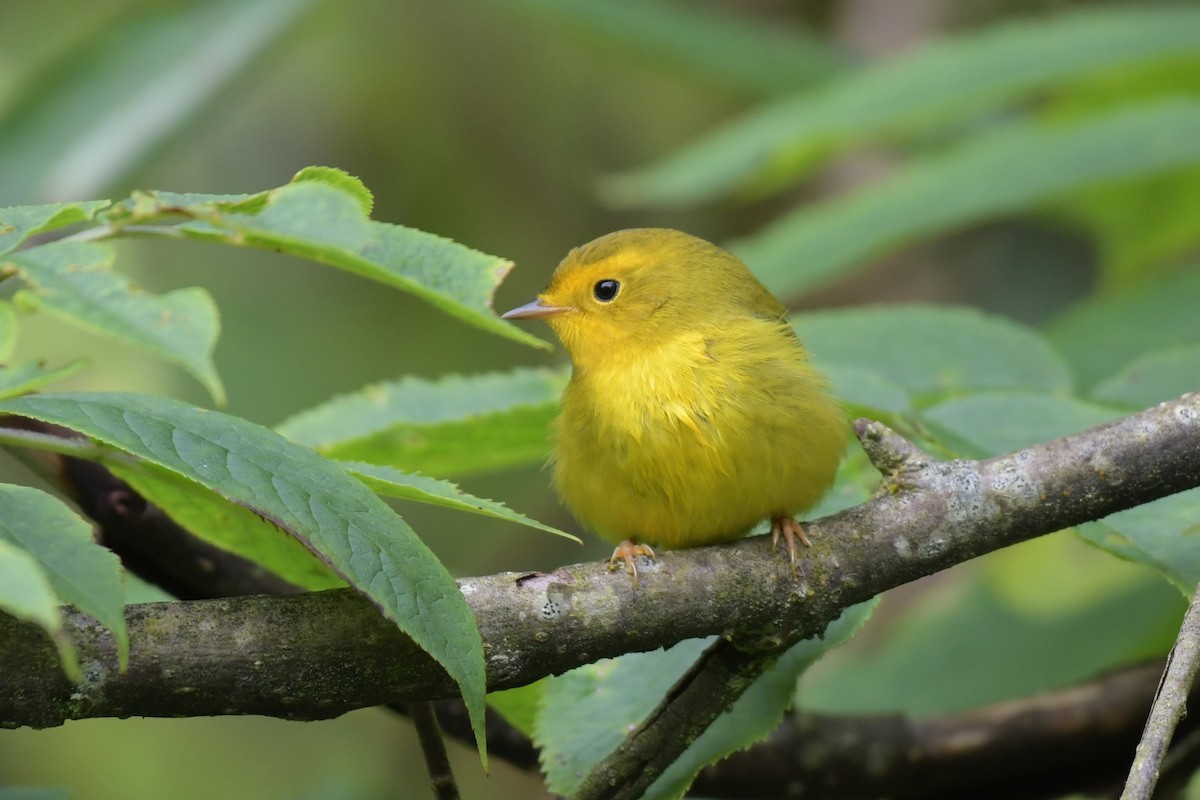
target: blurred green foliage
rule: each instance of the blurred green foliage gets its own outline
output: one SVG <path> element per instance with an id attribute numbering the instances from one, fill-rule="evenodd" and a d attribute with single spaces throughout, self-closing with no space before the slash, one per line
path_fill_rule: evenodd
<path id="1" fill-rule="evenodd" d="M 775 4 L 604 1 L 403 2 L 47 0 L 6 6 L 0 33 L 0 206 L 124 197 L 138 188 L 239 195 L 281 184 L 306 164 L 332 164 L 360 177 L 376 196 L 372 219 L 430 232 L 518 264 L 496 305 L 522 303 L 570 247 L 619 226 L 669 225 L 733 245 L 774 288 L 804 308 L 913 300 L 923 305 L 799 314 L 796 326 L 855 412 L 881 417 L 941 453 L 984 455 L 1060 434 L 1199 388 L 1200 12 L 1192 2 L 1079 3 L 1068 13 L 1052 2 L 957 4 L 896 57 L 854 45 L 884 35 L 836 0 L 802 11 Z M 575 526 L 550 498 L 539 467 L 560 372 L 512 368 L 561 364 L 440 312 L 419 298 L 287 256 L 202 242 L 121 241 L 117 270 L 157 295 L 199 284 L 212 296 L 222 321 L 214 359 L 234 414 L 281 429 L 332 454 L 421 469 L 570 531 Z M 801 683 L 800 702 L 827 709 L 935 713 L 1047 689 L 1166 651 L 1186 592 L 1199 578 L 1192 493 L 1004 552 L 889 595 L 857 641 L 821 661 Z M 369 713 L 307 727 L 263 720 L 87 721 L 56 731 L 0 732 L 0 783 L 70 786 L 78 797 L 323 796 L 389 797 L 415 749 L 391 721 Z M 66 388 L 133 390 L 208 402 L 183 373 L 126 346 L 82 338 L 23 303 L 13 359 L 61 365 L 86 356 L 92 367 L 62 382 Z M 455 575 L 545 567 L 602 554 L 488 520 L 405 507 L 404 515 Z M 470 756 L 458 765 L 469 796 L 543 796 L 540 780 L 505 775 L 480 786 Z M 859 501 L 873 480 L 861 457 L 852 455 L 821 514 Z M 391 415 L 332 438 L 357 402 L 392 392 Z M 11 464 L 2 479 L 27 480 Z M 429 276 L 415 276 L 428 300 Z"/>

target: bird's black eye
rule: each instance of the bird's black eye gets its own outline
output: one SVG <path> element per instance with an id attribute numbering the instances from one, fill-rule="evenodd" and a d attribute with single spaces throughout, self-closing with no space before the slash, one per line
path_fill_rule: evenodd
<path id="1" fill-rule="evenodd" d="M 605 303 L 611 302 L 617 295 L 620 288 L 620 283 L 612 279 L 604 279 L 596 283 L 593 288 L 593 293 L 596 300 Z"/>

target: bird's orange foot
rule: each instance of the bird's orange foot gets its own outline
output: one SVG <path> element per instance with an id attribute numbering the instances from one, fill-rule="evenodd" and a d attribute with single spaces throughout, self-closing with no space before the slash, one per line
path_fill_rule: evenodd
<path id="1" fill-rule="evenodd" d="M 813 547 L 800 522 L 790 517 L 776 517 L 771 519 L 772 549 L 776 548 L 781 537 L 785 541 L 793 574 L 797 574 L 797 550 L 796 541 L 798 540 L 807 548 Z"/>
<path id="2" fill-rule="evenodd" d="M 632 576 L 633 586 L 636 590 L 638 583 L 638 574 L 636 566 L 636 557 L 641 556 L 646 556 L 652 561 L 656 560 L 655 554 L 649 546 L 641 544 L 636 544 L 629 540 L 623 540 L 614 550 L 609 562 L 609 572 L 617 569 L 620 562 L 624 564 L 626 572 Z"/>

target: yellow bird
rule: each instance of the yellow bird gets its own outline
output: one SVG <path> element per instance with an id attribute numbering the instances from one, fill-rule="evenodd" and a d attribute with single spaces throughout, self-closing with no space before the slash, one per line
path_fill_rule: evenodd
<path id="1" fill-rule="evenodd" d="M 533 302 L 503 314 L 505 319 L 545 319 L 570 355 L 574 367 L 555 426 L 554 483 L 561 498 L 584 527 L 618 545 L 609 569 L 623 562 L 636 581 L 635 556 L 655 557 L 648 542 L 672 549 L 699 546 L 742 536 L 761 520 L 770 518 L 774 544 L 784 537 L 795 570 L 796 540 L 810 544 L 795 516 L 811 508 L 830 488 L 846 441 L 846 416 L 786 320 L 786 310 L 735 256 L 702 239 L 671 229 L 632 229 L 608 234 L 571 251 L 556 269 L 546 290 Z"/>

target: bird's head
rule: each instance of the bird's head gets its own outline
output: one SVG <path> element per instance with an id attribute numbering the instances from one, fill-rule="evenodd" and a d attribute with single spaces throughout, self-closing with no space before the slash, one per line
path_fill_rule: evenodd
<path id="1" fill-rule="evenodd" d="M 781 318 L 785 311 L 738 258 L 707 241 L 675 230 L 647 228 L 616 231 L 570 251 L 555 271 L 547 288 L 532 302 L 503 314 L 504 319 L 546 319 L 578 367 L 629 354 L 628 346 L 649 349 L 693 328 L 704 328 L 735 316 L 751 314 Z"/>

